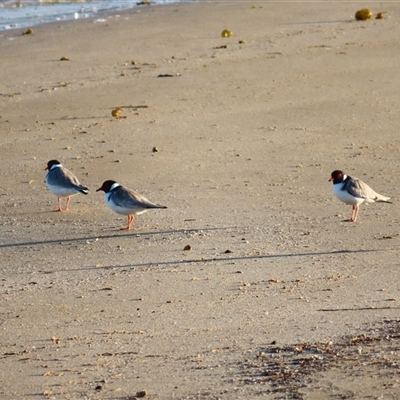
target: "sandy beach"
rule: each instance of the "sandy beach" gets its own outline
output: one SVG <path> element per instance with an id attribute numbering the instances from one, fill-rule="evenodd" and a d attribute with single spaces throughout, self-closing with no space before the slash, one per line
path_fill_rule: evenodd
<path id="1" fill-rule="evenodd" d="M 382 20 L 355 21 L 354 16 L 360 2 L 205 2 L 141 8 L 96 19 L 35 26 L 31 35 L 22 30 L 0 32 L 1 286 L 0 399 L 208 399 L 396 399 L 400 398 L 399 311 L 399 219 L 400 156 L 399 73 L 400 6 L 396 3 L 367 2 L 374 14 L 386 11 Z M 121 231 L 127 218 L 109 210 L 98 187 L 110 178 L 168 207 L 137 216 L 131 231 Z M 394 203 L 362 205 L 357 223 L 348 222 L 352 207 L 342 203 L 331 193 L 330 173 L 338 168 L 361 179 Z M 72 197 L 69 212 L 57 212 L 57 198 L 44 185 L 46 163 L 55 158 L 74 173 L 91 193 Z M 224 28 L 233 32 L 229 38 L 220 37 Z M 114 109 L 121 109 L 118 119 L 111 115 Z"/>

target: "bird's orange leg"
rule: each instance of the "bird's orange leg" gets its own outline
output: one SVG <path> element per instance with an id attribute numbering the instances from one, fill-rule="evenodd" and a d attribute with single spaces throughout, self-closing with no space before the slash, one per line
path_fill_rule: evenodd
<path id="1" fill-rule="evenodd" d="M 352 208 L 352 214 L 349 220 L 351 222 L 355 222 L 357 218 L 359 211 L 359 206 L 355 205 L 353 205 Z"/>
<path id="2" fill-rule="evenodd" d="M 63 211 L 62 207 L 61 206 L 61 199 L 62 198 L 58 197 L 58 210 L 56 211 L 61 211 L 59 212 Z"/>
<path id="3" fill-rule="evenodd" d="M 68 196 L 66 201 L 66 205 L 64 209 L 64 211 L 68 211 L 70 209 L 68 209 L 71 197 L 70 199 L 70 196 Z"/>
<path id="4" fill-rule="evenodd" d="M 358 216 L 359 210 L 360 209 L 359 206 L 355 206 L 355 213 L 353 222 L 356 222 Z"/>
<path id="5" fill-rule="evenodd" d="M 134 219 L 134 215 L 128 215 L 128 220 L 127 227 L 123 228 L 120 229 L 122 230 L 130 230 Z"/>

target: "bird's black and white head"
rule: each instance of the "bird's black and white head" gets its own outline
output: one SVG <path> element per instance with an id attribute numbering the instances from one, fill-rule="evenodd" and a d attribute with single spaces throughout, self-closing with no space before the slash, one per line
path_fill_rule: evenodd
<path id="1" fill-rule="evenodd" d="M 343 182 L 346 178 L 347 176 L 340 170 L 336 170 L 331 173 L 331 178 L 328 180 L 333 182 L 333 184 L 335 184 Z"/>
<path id="2" fill-rule="evenodd" d="M 50 160 L 49 162 L 48 160 L 47 167 L 46 166 L 45 170 L 49 170 L 50 171 L 53 166 L 61 166 L 61 163 L 57 160 Z"/>
<path id="3" fill-rule="evenodd" d="M 112 180 L 107 180 L 103 182 L 102 186 L 98 189 L 97 188 L 96 192 L 101 191 L 105 191 L 103 192 L 108 193 L 111 191 L 115 188 L 119 186 L 120 186 L 116 181 Z"/>

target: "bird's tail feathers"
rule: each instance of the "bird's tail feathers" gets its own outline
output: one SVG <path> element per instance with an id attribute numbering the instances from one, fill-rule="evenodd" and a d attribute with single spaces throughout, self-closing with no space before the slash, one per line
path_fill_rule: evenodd
<path id="1" fill-rule="evenodd" d="M 390 201 L 389 202 L 390 198 L 389 197 L 381 196 L 383 195 L 378 195 L 376 199 L 376 202 L 384 202 L 392 204 L 394 202 Z"/>
<path id="2" fill-rule="evenodd" d="M 155 204 L 154 205 L 149 208 L 167 209 L 166 208 L 168 207 L 166 206 Z"/>
<path id="3" fill-rule="evenodd" d="M 78 188 L 77 186 L 77 190 L 81 193 L 87 195 L 89 193 L 89 189 L 88 188 L 83 186 L 79 186 Z"/>

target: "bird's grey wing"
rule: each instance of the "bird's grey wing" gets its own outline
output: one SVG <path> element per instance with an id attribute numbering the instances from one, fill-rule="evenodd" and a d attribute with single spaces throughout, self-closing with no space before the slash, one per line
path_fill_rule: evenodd
<path id="1" fill-rule="evenodd" d="M 112 198 L 115 204 L 121 207 L 128 208 L 128 209 L 141 208 L 145 209 L 150 208 L 164 208 L 164 207 L 150 201 L 146 198 L 135 191 L 131 189 L 120 186 L 113 191 Z"/>
<path id="2" fill-rule="evenodd" d="M 376 192 L 365 183 L 359 179 L 357 178 L 349 178 L 345 183 L 343 190 L 347 190 L 350 194 L 356 197 L 366 199 L 376 199 L 378 196 Z"/>
<path id="3" fill-rule="evenodd" d="M 81 185 L 77 178 L 72 172 L 65 168 L 57 168 L 57 169 L 48 174 L 47 182 L 51 185 L 58 186 L 62 186 L 68 188 L 73 188 L 79 190 L 83 189 L 88 190 L 88 189 Z"/>

